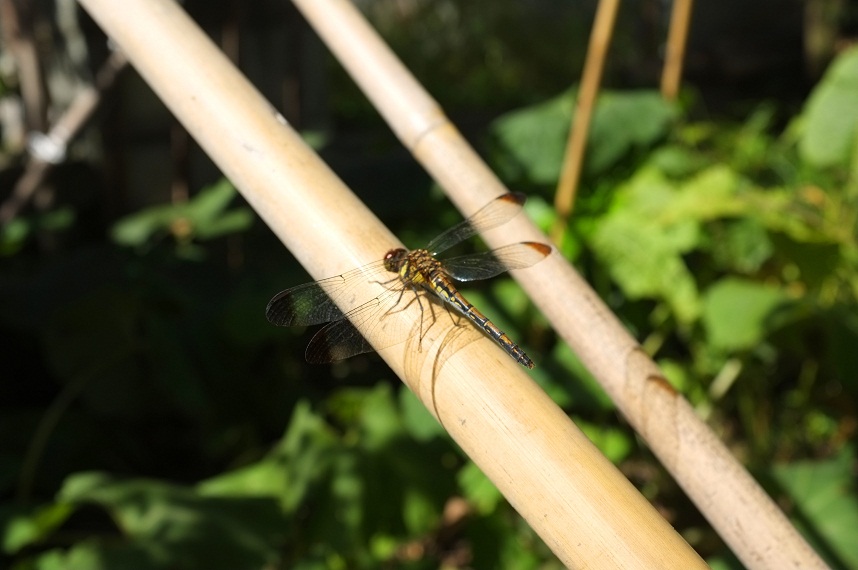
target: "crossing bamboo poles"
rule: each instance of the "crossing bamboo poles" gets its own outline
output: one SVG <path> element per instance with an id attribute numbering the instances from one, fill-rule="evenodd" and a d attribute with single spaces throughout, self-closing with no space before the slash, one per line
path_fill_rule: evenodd
<path id="1" fill-rule="evenodd" d="M 419 352 L 407 343 L 380 352 L 393 370 L 405 381 L 567 566 L 600 568 L 703 567 L 702 561 L 512 360 L 475 330 L 453 339 L 442 327 L 433 327 Z M 82 4 L 125 52 L 138 70 L 267 223 L 315 278 L 333 275 L 375 259 L 399 243 L 346 188 L 171 0 L 80 0 Z M 815 558 L 757 486 L 671 389 L 604 305 L 556 252 L 543 262 L 516 275 L 674 474 L 712 519 L 753 530 L 738 541 L 730 532 L 722 532 L 743 560 L 767 560 L 771 567 L 819 567 Z M 412 152 L 437 177 L 466 215 L 505 190 L 424 92 L 373 33 L 348 1 L 302 1 L 301 7 L 346 65 L 364 68 L 358 80 Z M 504 242 L 546 239 L 522 216 L 503 228 Z M 496 232 L 485 237 L 491 244 L 499 245 L 501 236 Z M 417 307 L 398 316 L 415 320 Z M 367 298 L 378 292 L 368 283 Z M 765 511 L 760 521 L 753 508 Z M 341 51 L 354 51 L 349 59 Z"/>
<path id="2" fill-rule="evenodd" d="M 565 260 L 556 254 L 532 269 L 515 273 L 516 278 L 612 398 L 638 432 L 745 565 L 751 568 L 825 568 L 821 561 L 764 491 L 693 411 L 689 403 L 672 389 L 654 363 L 591 289 Z M 438 106 L 383 43 L 350 2 L 343 0 L 293 0 L 403 142 L 465 213 L 506 189 L 439 110 Z M 543 241 L 545 237 L 529 224 L 514 235 L 533 241 Z M 490 235 L 486 240 L 495 247 L 502 243 Z"/>

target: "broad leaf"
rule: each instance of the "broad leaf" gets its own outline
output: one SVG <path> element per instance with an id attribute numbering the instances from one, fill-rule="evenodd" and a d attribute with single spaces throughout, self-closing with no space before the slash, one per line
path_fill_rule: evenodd
<path id="1" fill-rule="evenodd" d="M 790 300 L 782 289 L 752 281 L 734 278 L 724 278 L 708 289 L 703 299 L 703 324 L 710 342 L 713 347 L 729 351 L 750 349 L 762 342 L 775 325 L 775 312 L 784 307 Z"/>
<path id="2" fill-rule="evenodd" d="M 858 135 L 858 48 L 851 48 L 835 60 L 809 99 L 804 114 L 805 128 L 799 147 L 802 157 L 816 167 L 847 166 L 855 149 L 855 142 Z"/>

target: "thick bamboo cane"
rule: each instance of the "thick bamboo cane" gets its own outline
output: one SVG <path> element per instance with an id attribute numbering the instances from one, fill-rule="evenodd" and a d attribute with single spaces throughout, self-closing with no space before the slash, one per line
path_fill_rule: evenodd
<path id="1" fill-rule="evenodd" d="M 517 279 L 574 350 L 694 502 L 745 565 L 753 569 L 826 568 L 824 564 L 765 492 L 694 412 L 689 403 L 671 388 L 656 365 L 641 349 L 606 306 L 566 261 L 556 254 L 530 270 L 514 272 Z M 434 100 L 422 88 L 348 0 L 293 0 L 407 147 L 441 185 L 463 212 L 469 212 L 506 189 L 445 117 Z M 515 237 L 538 241 L 546 239 L 536 228 L 522 220 L 515 228 Z M 501 244 L 495 235 L 487 235 L 487 241 L 494 246 Z"/>
<path id="2" fill-rule="evenodd" d="M 691 549 L 511 359 L 476 330 L 454 338 L 438 322 L 422 342 L 422 352 L 407 343 L 380 352 L 391 367 L 413 389 L 468 454 L 492 480 L 567 566 L 595 568 L 697 568 L 705 566 Z M 254 208 L 316 278 L 331 275 L 376 258 L 398 242 L 347 189 L 171 0 L 80 0 L 84 7 L 128 55 L 131 62 L 239 189 Z M 521 217 L 504 232 L 520 237 L 529 224 Z M 415 309 L 396 314 L 403 318 L 418 319 Z M 378 293 L 378 285 L 366 284 L 367 297 Z M 423 131 L 423 115 L 416 112 L 414 125 Z"/>

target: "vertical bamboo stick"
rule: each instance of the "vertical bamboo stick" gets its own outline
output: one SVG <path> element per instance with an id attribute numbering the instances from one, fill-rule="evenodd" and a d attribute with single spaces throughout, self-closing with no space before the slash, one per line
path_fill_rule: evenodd
<path id="1" fill-rule="evenodd" d="M 693 7 L 693 0 L 674 0 L 666 49 L 665 62 L 661 82 L 661 91 L 664 98 L 670 101 L 675 100 L 678 94 L 682 73 L 684 55 Z"/>
<path id="2" fill-rule="evenodd" d="M 581 81 L 575 103 L 575 109 L 555 198 L 555 207 L 557 214 L 557 220 L 551 234 L 552 239 L 557 245 L 561 243 L 573 209 L 584 161 L 586 146 L 596 99 L 601 83 L 601 79 L 619 5 L 619 0 L 603 0 L 599 2 Z"/>
<path id="3" fill-rule="evenodd" d="M 701 568 L 705 564 L 513 361 L 477 330 L 469 328 L 458 339 L 450 336 L 451 327 L 440 320 L 423 341 L 421 352 L 408 343 L 380 351 L 391 367 L 405 381 L 567 566 L 595 568 Z M 121 47 L 135 67 L 239 189 L 252 206 L 315 277 L 328 276 L 376 258 L 399 243 L 346 188 L 171 0 L 81 0 L 81 4 Z M 424 110 L 438 119 L 433 102 L 415 111 L 414 104 L 425 100 L 417 86 L 415 101 L 402 100 L 403 90 L 391 92 L 393 106 L 407 114 L 403 130 L 426 134 Z M 377 295 L 378 285 L 368 283 L 353 294 Z M 383 73 L 369 80 L 379 90 L 389 85 Z M 396 316 L 415 322 L 418 309 L 400 311 Z M 528 227 L 522 218 L 507 233 Z M 375 68 L 375 61 L 365 61 L 368 72 Z M 340 30 L 347 36 L 360 27 Z M 391 54 L 386 62 L 396 64 Z"/>

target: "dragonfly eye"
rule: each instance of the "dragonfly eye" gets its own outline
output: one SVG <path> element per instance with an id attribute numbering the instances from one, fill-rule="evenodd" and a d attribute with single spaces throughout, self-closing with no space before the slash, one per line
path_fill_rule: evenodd
<path id="1" fill-rule="evenodd" d="M 401 248 L 389 250 L 385 255 L 383 260 L 388 261 L 402 257 L 402 254 L 406 251 Z"/>
<path id="2" fill-rule="evenodd" d="M 405 259 L 407 252 L 404 248 L 400 248 L 388 250 L 383 259 L 385 268 L 389 271 L 397 272 Z"/>

